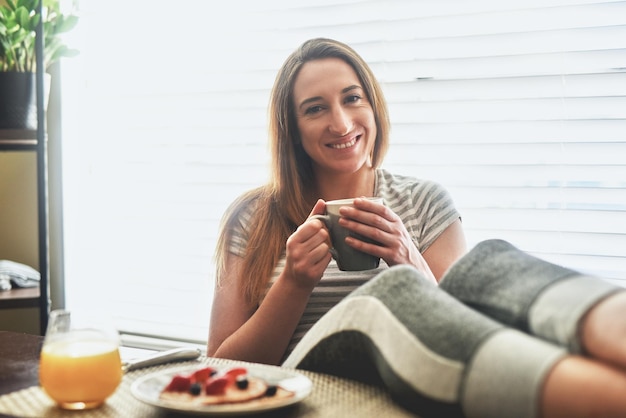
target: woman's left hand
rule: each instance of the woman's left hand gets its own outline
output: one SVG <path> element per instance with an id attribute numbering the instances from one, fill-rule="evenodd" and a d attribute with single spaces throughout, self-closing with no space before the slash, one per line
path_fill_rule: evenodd
<path id="1" fill-rule="evenodd" d="M 390 209 L 382 204 L 365 199 L 357 198 L 354 202 L 354 207 L 341 207 L 340 212 L 341 217 L 338 224 L 350 230 L 376 242 L 368 243 L 352 237 L 346 238 L 346 242 L 351 246 L 359 250 L 381 258 L 390 266 L 402 264 L 408 264 L 417 268 L 430 279 L 436 281 L 431 269 L 413 242 L 410 235 L 399 216 Z"/>

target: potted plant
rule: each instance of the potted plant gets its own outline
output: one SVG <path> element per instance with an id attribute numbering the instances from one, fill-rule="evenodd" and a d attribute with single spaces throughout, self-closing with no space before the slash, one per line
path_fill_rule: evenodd
<path id="1" fill-rule="evenodd" d="M 36 56 L 36 27 L 42 21 L 43 42 L 44 46 L 43 53 L 44 72 L 48 70 L 51 65 L 63 57 L 76 55 L 77 51 L 67 48 L 60 36 L 75 27 L 79 17 L 73 13 L 64 14 L 61 10 L 60 0 L 0 0 L 0 129 L 36 129 L 36 101 L 35 97 L 36 83 L 35 73 L 37 69 Z M 43 1 L 40 14 L 39 1 Z"/>

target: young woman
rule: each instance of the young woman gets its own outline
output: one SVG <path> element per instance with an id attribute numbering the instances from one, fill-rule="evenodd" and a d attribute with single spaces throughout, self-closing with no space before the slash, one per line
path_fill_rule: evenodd
<path id="1" fill-rule="evenodd" d="M 326 38 L 304 42 L 286 61 L 277 76 L 270 101 L 271 182 L 242 196 L 226 212 L 217 250 L 218 273 L 208 344 L 209 356 L 308 368 L 386 384 L 399 401 L 420 413 L 451 416 L 576 416 L 626 416 L 626 355 L 626 293 L 595 279 L 579 281 L 575 272 L 565 274 L 498 241 L 487 243 L 467 254 L 460 216 L 447 192 L 434 182 L 393 174 L 379 167 L 388 147 L 389 121 L 382 91 L 365 61 L 347 45 Z M 382 259 L 379 269 L 361 272 L 340 272 L 330 254 L 329 234 L 320 220 L 307 220 L 312 215 L 324 213 L 325 201 L 343 198 L 382 196 L 384 205 L 356 198 L 354 208 L 341 208 L 342 225 L 375 243 L 348 238 L 348 245 Z M 589 379 L 612 386 L 599 394 L 588 391 Z M 550 310 L 561 305 L 562 294 L 572 295 L 571 310 Z M 601 330 L 608 321 L 621 332 L 608 337 Z M 572 355 L 582 345 L 590 358 Z M 531 277 L 520 288 L 517 277 Z M 572 329 L 581 331 L 581 338 L 571 337 Z M 548 318 L 554 311 L 562 314 L 555 320 Z M 504 273 L 495 277 L 489 271 Z"/>

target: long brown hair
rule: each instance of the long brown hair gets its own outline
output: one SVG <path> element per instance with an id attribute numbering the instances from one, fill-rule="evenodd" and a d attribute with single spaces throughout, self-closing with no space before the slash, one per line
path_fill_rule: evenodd
<path id="1" fill-rule="evenodd" d="M 267 184 L 244 194 L 230 206 L 223 217 L 216 249 L 217 278 L 218 282 L 227 268 L 225 264 L 229 245 L 232 237 L 232 228 L 238 224 L 240 212 L 249 205 L 254 205 L 253 217 L 248 226 L 249 239 L 243 263 L 244 291 L 248 301 L 260 301 L 273 271 L 285 249 L 287 239 L 306 219 L 317 199 L 311 159 L 305 152 L 300 142 L 293 99 L 294 82 L 302 66 L 309 61 L 331 57 L 342 59 L 354 69 L 373 109 L 377 132 L 374 146 L 370 157 L 373 168 L 380 166 L 389 145 L 389 122 L 387 108 L 381 88 L 368 65 L 351 47 L 332 39 L 316 38 L 305 42 L 287 58 L 278 73 L 273 86 L 269 106 L 269 135 L 271 158 L 271 177 Z"/>

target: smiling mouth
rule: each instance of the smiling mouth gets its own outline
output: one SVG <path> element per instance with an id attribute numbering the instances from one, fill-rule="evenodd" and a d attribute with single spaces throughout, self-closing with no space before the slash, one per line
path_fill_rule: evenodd
<path id="1" fill-rule="evenodd" d="M 353 147 L 357 142 L 360 137 L 360 136 L 355 137 L 355 138 L 348 142 L 339 144 L 329 144 L 328 146 L 334 149 L 344 149 Z"/>

